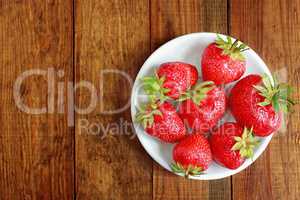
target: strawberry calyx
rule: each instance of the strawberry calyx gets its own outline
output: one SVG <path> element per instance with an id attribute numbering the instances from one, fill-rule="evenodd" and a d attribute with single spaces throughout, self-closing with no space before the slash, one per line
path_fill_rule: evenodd
<path id="1" fill-rule="evenodd" d="M 247 50 L 249 49 L 245 44 L 238 40 L 237 39 L 233 42 L 231 37 L 229 36 L 226 37 L 226 40 L 224 40 L 218 33 L 216 41 L 217 47 L 221 48 L 223 50 L 222 54 L 230 56 L 233 60 L 236 60 L 245 61 L 245 58 L 242 52 Z"/>
<path id="2" fill-rule="evenodd" d="M 274 109 L 277 113 L 281 111 L 284 113 L 288 113 L 291 109 L 291 107 L 295 105 L 295 103 L 290 96 L 293 90 L 293 88 L 287 84 L 285 83 L 278 83 L 277 79 L 273 76 L 272 79 L 266 74 L 262 74 L 262 80 L 263 86 L 257 85 L 252 86 L 257 90 L 259 91 L 259 94 L 265 98 L 264 101 L 258 103 L 258 105 L 262 106 L 266 106 L 271 104 Z"/>
<path id="3" fill-rule="evenodd" d="M 154 115 L 157 115 L 162 116 L 162 112 L 158 109 L 158 105 L 155 103 L 149 103 L 151 104 L 141 106 L 139 109 L 139 111 L 136 115 L 136 122 L 141 123 L 144 128 L 146 128 L 152 126 L 154 122 Z"/>
<path id="4" fill-rule="evenodd" d="M 176 163 L 172 163 L 170 166 L 171 168 L 174 173 L 184 175 L 185 178 L 189 178 L 189 176 L 198 176 L 202 174 L 203 174 L 203 169 L 200 167 L 195 166 L 191 165 L 189 165 L 186 167 L 185 167 L 179 163 L 177 161 Z"/>
<path id="5" fill-rule="evenodd" d="M 206 98 L 208 92 L 214 88 L 215 87 L 214 82 L 210 81 L 206 81 L 201 83 L 200 83 L 196 85 L 191 89 L 186 92 L 182 93 L 178 101 L 184 101 L 188 99 L 191 99 L 195 104 L 199 105 L 202 100 Z"/>
<path id="6" fill-rule="evenodd" d="M 159 100 L 162 102 L 168 100 L 169 98 L 169 97 L 165 95 L 171 90 L 163 87 L 164 82 L 166 78 L 163 76 L 159 78 L 156 73 L 156 75 L 154 76 L 147 76 L 142 78 L 144 89 L 145 92 L 148 96 L 152 102 L 158 100 Z"/>
<path id="7" fill-rule="evenodd" d="M 245 127 L 243 130 L 242 136 L 241 137 L 235 136 L 234 139 L 237 142 L 232 146 L 231 150 L 235 151 L 239 151 L 241 157 L 246 158 L 251 158 L 252 160 L 254 153 L 254 148 L 259 145 L 260 141 L 253 135 L 253 127 L 249 130 Z"/>

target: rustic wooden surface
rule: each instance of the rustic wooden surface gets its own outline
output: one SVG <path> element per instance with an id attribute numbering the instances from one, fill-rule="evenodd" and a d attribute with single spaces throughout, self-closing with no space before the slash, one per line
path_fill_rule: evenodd
<path id="1" fill-rule="evenodd" d="M 112 123 L 118 123 L 121 119 L 130 121 L 131 117 L 128 109 L 124 112 L 112 115 L 98 115 L 102 111 L 119 108 L 126 104 L 132 90 L 124 78 L 118 74 L 112 73 L 107 73 L 103 78 L 103 88 L 100 88 L 99 78 L 100 71 L 108 69 L 120 70 L 127 73 L 132 77 L 135 77 L 139 68 L 150 53 L 149 14 L 149 7 L 148 0 L 130 1 L 110 1 L 104 0 L 96 1 L 92 0 L 76 1 L 76 2 L 76 15 L 75 26 L 79 28 L 75 31 L 76 36 L 75 51 L 75 73 L 76 81 L 85 80 L 92 82 L 103 95 L 103 99 L 94 111 L 88 115 L 76 116 L 77 120 L 87 119 L 91 123 L 102 124 L 103 127 L 108 127 Z M 152 161 L 146 154 L 137 140 L 132 140 L 129 135 L 121 134 L 126 130 L 121 130 L 117 132 L 110 131 L 107 136 L 103 136 L 103 132 L 99 135 L 92 135 L 77 128 L 76 131 L 76 171 L 77 195 L 78 199 L 149 199 L 152 195 Z M 79 90 L 76 97 L 79 107 L 84 107 L 90 100 L 90 96 L 86 96 L 86 92 Z"/>
<path id="2" fill-rule="evenodd" d="M 290 118 L 287 132 L 279 131 L 265 153 L 251 166 L 237 175 L 216 181 L 190 181 L 173 175 L 163 169 L 150 158 L 132 133 L 126 134 L 125 128 L 113 129 L 105 135 L 103 130 L 113 124 L 120 124 L 122 120 L 131 122 L 129 109 L 117 114 L 99 114 L 106 110 L 119 108 L 127 103 L 131 90 L 126 79 L 112 70 L 125 72 L 133 79 L 146 58 L 160 45 L 177 36 L 188 33 L 205 31 L 225 33 L 240 39 L 257 51 L 272 70 L 287 70 L 289 82 L 296 88 L 295 97 L 299 99 L 300 56 L 300 1 L 296 0 L 123 0 L 43 0 L 0 0 L 0 89 L 0 200 L 47 199 L 89 199 L 93 200 L 118 199 L 161 199 L 166 200 L 185 199 L 251 199 L 299 199 L 300 189 L 300 139 L 299 130 L 300 114 L 298 105 Z M 63 111 L 37 115 L 26 114 L 16 107 L 13 96 L 13 85 L 20 74 L 29 69 L 46 69 L 64 70 L 64 77 L 56 77 L 55 90 L 59 84 L 69 88 L 82 81 L 88 81 L 94 85 L 99 99 L 96 107 L 89 115 L 72 112 L 73 105 L 66 88 L 64 94 Z M 47 77 L 33 76 L 26 80 L 21 89 L 22 98 L 28 104 L 35 107 L 43 106 L 52 101 L 47 92 Z M 75 107 L 84 108 L 89 104 L 91 96 L 83 87 L 77 89 L 74 98 Z M 79 126 L 85 119 L 90 124 L 101 124 L 102 130 L 94 134 Z M 54 99 L 55 108 L 60 106 L 58 93 Z M 101 76 L 102 70 L 110 70 L 105 76 Z M 70 120 L 75 125 L 70 127 Z M 75 118 L 69 118 L 74 113 Z"/>
<path id="3" fill-rule="evenodd" d="M 12 0 L 0 0 L 0 63 L 1 67 L 0 86 L 1 90 L 0 99 L 0 185 L 0 200 L 31 199 L 71 199 L 74 194 L 74 133 L 73 128 L 67 128 L 67 116 L 56 112 L 47 114 L 35 115 L 26 114 L 17 108 L 13 98 L 13 87 L 16 79 L 24 71 L 30 69 L 43 69 L 54 68 L 54 70 L 63 70 L 66 75 L 58 81 L 65 82 L 73 79 L 72 50 L 73 41 L 72 34 L 72 3 L 68 1 L 57 2 L 53 1 L 46 2 L 42 1 L 30 1 L 24 2 Z M 46 106 L 49 100 L 45 92 L 48 88 L 45 76 L 32 76 L 25 81 L 21 89 L 22 99 L 32 107 Z"/>

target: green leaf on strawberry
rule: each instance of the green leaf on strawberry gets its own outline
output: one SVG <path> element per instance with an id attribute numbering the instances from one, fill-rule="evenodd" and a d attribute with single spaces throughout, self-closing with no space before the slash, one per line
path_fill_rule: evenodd
<path id="1" fill-rule="evenodd" d="M 296 103 L 292 100 L 291 95 L 293 90 L 292 87 L 285 83 L 278 83 L 278 81 L 274 75 L 271 79 L 267 74 L 263 74 L 262 77 L 262 81 L 263 85 L 262 86 L 256 85 L 252 86 L 258 91 L 261 96 L 265 97 L 264 101 L 258 103 L 258 105 L 262 106 L 266 106 L 271 104 L 275 111 L 278 112 L 282 111 L 284 113 L 288 113 L 291 109 L 291 107 Z"/>
<path id="2" fill-rule="evenodd" d="M 223 54 L 226 55 L 230 56 L 232 59 L 237 60 L 245 61 L 245 58 L 242 52 L 245 51 L 249 49 L 245 44 L 238 40 L 236 40 L 233 42 L 232 43 L 232 38 L 229 36 L 226 37 L 226 40 L 222 38 L 219 34 L 217 34 L 217 38 L 215 42 L 219 48 L 223 49 Z"/>
<path id="3" fill-rule="evenodd" d="M 178 100 L 179 101 L 184 101 L 188 99 L 192 99 L 195 104 L 199 105 L 202 100 L 206 98 L 207 93 L 215 87 L 214 82 L 210 81 L 207 81 L 200 83 L 196 85 L 191 89 L 182 94 Z"/>
<path id="4" fill-rule="evenodd" d="M 187 178 L 189 178 L 190 174 L 192 176 L 197 176 L 203 174 L 203 172 L 201 171 L 203 171 L 201 167 L 197 167 L 195 166 L 189 165 L 186 167 L 182 166 L 181 164 L 177 162 L 178 163 L 172 163 L 170 166 L 173 172 L 179 174 L 183 175 Z"/>
<path id="5" fill-rule="evenodd" d="M 242 136 L 241 137 L 235 136 L 234 139 L 237 142 L 232 146 L 231 150 L 235 151 L 239 151 L 241 157 L 246 158 L 253 158 L 254 153 L 253 149 L 257 146 L 259 145 L 259 141 L 253 134 L 253 128 L 252 128 L 249 130 L 245 127 L 243 130 Z"/>
<path id="6" fill-rule="evenodd" d="M 152 103 L 146 106 L 141 106 L 139 109 L 139 111 L 136 116 L 136 122 L 138 122 L 142 124 L 144 128 L 146 128 L 150 126 L 154 123 L 154 115 L 158 115 L 162 116 L 162 112 L 156 108 L 159 107 L 154 103 Z"/>
<path id="7" fill-rule="evenodd" d="M 143 77 L 142 79 L 145 93 L 147 94 L 151 102 L 153 102 L 157 100 L 160 100 L 162 103 L 170 98 L 164 94 L 168 93 L 171 90 L 167 88 L 162 87 L 165 80 L 165 77 L 161 77 L 160 79 L 157 75 L 155 76 L 151 76 Z"/>

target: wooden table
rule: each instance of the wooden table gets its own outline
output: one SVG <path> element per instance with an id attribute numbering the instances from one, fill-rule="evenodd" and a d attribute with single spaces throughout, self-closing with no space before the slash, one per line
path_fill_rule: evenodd
<path id="1" fill-rule="evenodd" d="M 290 117 L 287 132 L 280 132 L 276 134 L 268 148 L 253 165 L 237 175 L 216 181 L 196 181 L 186 180 L 167 172 L 151 159 L 134 136 L 130 128 L 128 133 L 124 129 L 112 129 L 111 124 L 121 124 L 120 120 L 131 122 L 130 109 L 114 114 L 108 114 L 103 112 L 123 107 L 127 102 L 132 90 L 125 77 L 119 74 L 123 72 L 134 78 L 146 58 L 159 46 L 172 38 L 186 33 L 207 31 L 228 34 L 240 39 L 257 51 L 272 70 L 286 70 L 289 82 L 295 87 L 295 98 L 299 98 L 300 72 L 300 0 L 111 0 L 0 0 L 0 114 L 0 200 L 47 199 L 81 199 L 85 200 L 126 199 L 166 199 L 233 199 L 237 200 L 272 199 L 296 200 L 300 198 L 300 136 L 299 129 L 300 115 L 298 106 Z M 22 111 L 16 104 L 13 88 L 19 78 L 24 72 L 39 69 L 41 74 L 29 76 L 20 85 L 20 97 L 25 105 L 36 108 L 45 107 L 46 114 L 32 114 Z M 98 98 L 97 105 L 92 112 L 82 113 L 80 109 L 87 107 L 90 103 L 91 96 L 86 87 L 94 85 Z M 55 73 L 54 82 L 47 82 L 48 73 Z M 81 125 L 89 123 L 90 132 L 85 132 Z M 120 70 L 120 73 L 110 73 L 110 70 Z M 78 111 L 72 110 L 74 102 Z M 108 72 L 103 74 L 101 83 L 100 72 Z M 74 96 L 71 89 L 75 87 L 76 91 Z M 53 89 L 54 93 L 48 92 L 49 87 Z"/>

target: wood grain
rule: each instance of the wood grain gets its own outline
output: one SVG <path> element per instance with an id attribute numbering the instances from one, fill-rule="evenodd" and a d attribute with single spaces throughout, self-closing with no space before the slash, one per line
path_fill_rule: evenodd
<path id="1" fill-rule="evenodd" d="M 130 109 L 116 114 L 102 114 L 106 111 L 113 110 L 123 107 L 130 98 L 131 88 L 125 77 L 113 72 L 106 73 L 102 78 L 100 73 L 109 69 L 128 74 L 130 78 L 134 78 L 142 64 L 149 54 L 150 47 L 149 22 L 149 5 L 148 0 L 141 0 L 137 1 L 129 0 L 108 1 L 104 0 L 88 0 L 82 1 L 76 0 L 76 19 L 75 23 L 76 39 L 76 83 L 85 80 L 93 84 L 97 89 L 100 102 L 92 112 L 84 115 L 76 114 L 76 167 L 77 199 L 97 199 L 101 200 L 110 199 L 152 199 L 152 162 L 137 140 L 134 135 L 130 126 L 127 132 L 124 127 L 118 128 L 123 124 L 121 121 L 131 124 Z M 90 95 L 86 90 L 79 88 L 76 92 L 76 105 L 82 109 L 90 103 Z M 90 126 L 94 127 L 94 131 L 86 131 L 80 124 L 82 120 L 87 120 Z M 98 131 L 96 126 L 101 127 Z"/>
<path id="2" fill-rule="evenodd" d="M 231 0 L 231 35 L 241 39 L 258 52 L 260 56 L 264 59 L 269 68 L 274 72 L 279 72 L 280 77 L 286 78 L 296 89 L 294 98 L 299 99 L 299 77 L 300 67 L 299 63 L 300 43 L 300 2 L 295 0 L 288 1 L 280 0 L 276 1 L 268 0 L 261 1 L 261 0 L 254 1 L 246 0 L 241 3 L 237 0 Z M 256 199 L 285 199 L 294 200 L 299 199 L 300 177 L 300 166 L 299 155 L 300 151 L 299 138 L 299 124 L 300 120 L 299 111 L 299 106 L 297 106 L 294 113 L 290 116 L 287 131 L 283 130 L 279 131 L 274 137 L 266 152 L 250 167 L 243 172 L 233 177 L 233 199 L 247 199 L 251 200 Z"/>
<path id="3" fill-rule="evenodd" d="M 130 78 L 134 78 L 146 58 L 158 47 L 170 39 L 187 33 L 205 31 L 229 34 L 242 40 L 256 51 L 273 71 L 278 71 L 296 88 L 294 96 L 299 100 L 300 72 L 300 2 L 296 0 L 242 0 L 96 0 L 40 1 L 0 0 L 0 143 L 0 200 L 49 199 L 88 199 L 97 200 L 114 199 L 165 200 L 186 199 L 235 199 L 239 200 L 272 199 L 299 200 L 300 176 L 300 136 L 299 131 L 300 114 L 298 105 L 290 116 L 287 130 L 281 129 L 272 140 L 266 152 L 252 165 L 241 173 L 230 178 L 213 181 L 199 181 L 185 180 L 166 171 L 152 160 L 143 149 L 133 133 L 129 108 L 115 114 L 104 114 L 105 111 L 118 109 L 126 105 L 131 93 L 131 87 L 124 74 L 128 74 Z M 31 76 L 24 81 L 21 87 L 21 99 L 31 107 L 41 107 L 53 102 L 54 110 L 47 106 L 47 114 L 34 115 L 23 112 L 16 105 L 13 94 L 13 87 L 17 78 L 25 71 L 32 69 L 62 71 L 64 75 L 55 74 L 54 99 L 48 91 L 47 76 Z M 76 108 L 85 108 L 90 104 L 91 94 L 85 86 L 95 87 L 98 102 L 93 110 L 85 114 L 75 113 L 75 132 L 72 124 L 74 115 L 72 100 L 73 94 L 71 90 L 76 84 L 75 103 Z M 59 86 L 65 86 L 62 92 L 63 102 L 59 99 Z"/>
<path id="4" fill-rule="evenodd" d="M 13 95 L 13 87 L 17 78 L 25 71 L 35 69 L 47 71 L 47 69 L 60 70 L 64 71 L 64 77 L 59 78 L 55 76 L 54 90 L 57 96 L 57 82 L 60 82 L 66 86 L 67 81 L 72 81 L 73 70 L 72 65 L 72 1 L 30 1 L 2 0 L 0 6 L 0 107 L 0 199 L 12 199 L 16 200 L 31 199 L 72 199 L 74 185 L 73 166 L 73 141 L 74 133 L 72 128 L 68 128 L 67 119 L 67 113 L 57 113 L 57 101 L 54 102 L 54 113 L 49 113 L 52 109 L 46 105 L 52 101 L 48 92 L 47 76 L 31 76 L 24 81 L 20 91 L 22 100 L 28 105 L 34 108 L 46 106 L 48 114 L 33 115 L 22 111 L 16 106 Z"/>
<path id="5" fill-rule="evenodd" d="M 214 0 L 210 1 L 194 0 L 184 0 L 180 1 L 164 0 L 151 0 L 151 51 L 153 51 L 162 44 L 171 39 L 177 36 L 193 32 L 199 32 L 203 31 L 214 32 L 227 33 L 227 1 Z M 154 163 L 153 168 L 153 199 L 164 199 L 162 200 L 176 199 L 231 199 L 231 179 L 227 178 L 219 181 L 196 181 L 186 180 L 180 177 L 174 175 Z"/>

